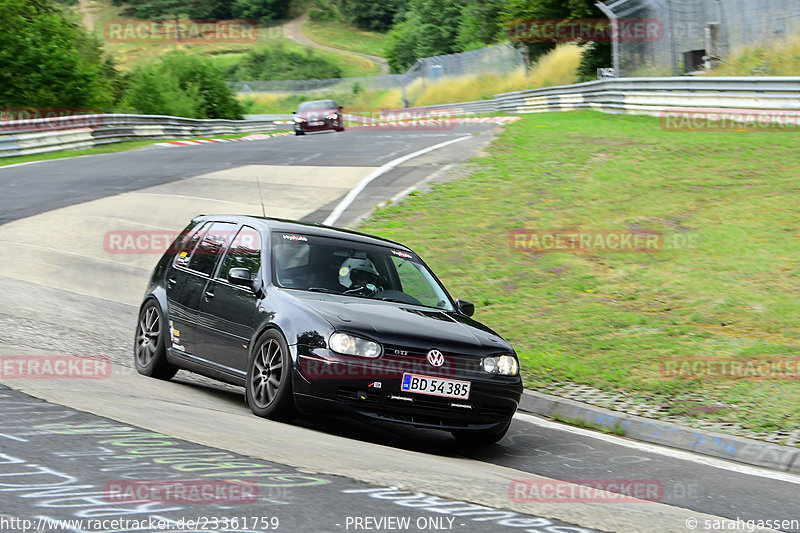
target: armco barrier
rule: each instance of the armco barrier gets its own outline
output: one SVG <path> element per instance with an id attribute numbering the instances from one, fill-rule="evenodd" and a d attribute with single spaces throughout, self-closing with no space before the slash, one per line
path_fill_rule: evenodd
<path id="1" fill-rule="evenodd" d="M 535 89 L 499 94 L 490 100 L 415 107 L 418 112 L 441 109 L 455 110 L 458 114 L 503 112 L 511 114 L 550 112 L 591 109 L 609 113 L 642 114 L 658 116 L 662 111 L 670 109 L 743 109 L 784 111 L 789 110 L 800 110 L 800 77 L 670 77 L 666 78 L 624 78 L 596 81 L 571 85 Z M 393 110 L 393 114 L 404 110 Z"/>
<path id="2" fill-rule="evenodd" d="M 203 136 L 262 132 L 275 130 L 271 120 L 246 120 L 240 121 L 215 119 L 205 120 L 153 115 L 104 114 L 100 115 L 80 115 L 0 122 L 0 157 L 43 153 L 61 150 L 83 149 L 123 141 L 149 139 L 186 138 Z"/>
<path id="3" fill-rule="evenodd" d="M 744 109 L 782 111 L 800 110 L 800 77 L 669 77 L 665 78 L 622 78 L 499 94 L 490 100 L 445 104 L 392 111 L 388 113 L 442 111 L 451 116 L 502 112 L 517 114 L 591 109 L 611 113 L 658 115 L 668 109 Z M 240 121 L 220 120 L 201 120 L 164 116 L 108 114 L 26 120 L 0 123 L 0 157 L 88 147 L 128 140 L 143 139 L 181 138 L 212 135 L 260 132 L 274 129 L 273 121 L 264 119 Z"/>
<path id="4" fill-rule="evenodd" d="M 514 114 L 591 109 L 612 113 L 642 114 L 657 115 L 667 109 L 679 108 L 686 109 L 737 109 L 800 110 L 800 77 L 671 77 L 667 78 L 625 78 L 597 81 L 572 85 L 528 90 L 496 95 L 494 99 L 500 111 Z"/>

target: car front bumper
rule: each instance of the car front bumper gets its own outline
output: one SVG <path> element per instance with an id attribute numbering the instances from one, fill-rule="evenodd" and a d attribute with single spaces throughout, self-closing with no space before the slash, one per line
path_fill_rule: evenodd
<path id="1" fill-rule="evenodd" d="M 300 356 L 294 371 L 294 392 L 298 407 L 304 412 L 323 411 L 346 414 L 422 427 L 450 430 L 477 429 L 490 429 L 504 425 L 512 418 L 518 406 L 523 390 L 520 376 L 500 376 L 484 374 L 451 372 L 443 375 L 433 369 L 421 370 L 415 365 L 385 367 L 376 372 L 373 361 L 339 357 L 335 360 L 322 360 L 312 357 Z M 402 376 L 404 372 L 471 382 L 469 399 L 458 399 L 401 391 Z"/>

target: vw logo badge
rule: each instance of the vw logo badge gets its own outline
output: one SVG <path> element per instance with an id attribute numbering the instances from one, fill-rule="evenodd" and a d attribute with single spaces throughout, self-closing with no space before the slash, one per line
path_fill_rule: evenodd
<path id="1" fill-rule="evenodd" d="M 440 351 L 436 350 L 430 350 L 427 354 L 427 359 L 430 364 L 435 367 L 441 367 L 444 363 L 444 355 Z"/>

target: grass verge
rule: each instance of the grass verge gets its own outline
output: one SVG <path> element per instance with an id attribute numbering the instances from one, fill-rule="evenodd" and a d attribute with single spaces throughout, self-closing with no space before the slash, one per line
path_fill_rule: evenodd
<path id="1" fill-rule="evenodd" d="M 552 419 L 562 423 L 578 427 L 599 431 L 603 433 L 616 435 L 619 436 L 625 436 L 626 431 L 619 423 L 610 428 L 608 427 L 598 425 L 581 420 L 561 416 L 557 414 L 553 414 Z"/>
<path id="2" fill-rule="evenodd" d="M 789 39 L 767 46 L 753 47 L 740 50 L 734 53 L 719 66 L 709 73 L 714 76 L 800 76 L 800 37 L 795 36 Z"/>
<path id="3" fill-rule="evenodd" d="M 693 398 L 691 417 L 718 422 L 734 422 L 756 431 L 794 430 L 800 427 L 800 389 L 797 370 L 783 379 L 735 379 L 734 374 L 693 374 L 680 378 L 665 371 L 665 364 L 678 358 L 696 359 L 707 366 L 711 360 L 767 362 L 800 356 L 800 330 L 795 319 L 800 313 L 800 215 L 794 201 L 800 189 L 796 168 L 796 133 L 663 131 L 656 119 L 580 112 L 529 116 L 507 127 L 488 153 L 463 167 L 468 175 L 376 213 L 360 229 L 406 243 L 426 258 L 454 295 L 477 303 L 477 318 L 498 329 L 518 350 L 526 387 L 536 388 L 559 382 L 576 382 L 604 389 L 633 392 L 653 402 L 676 403 Z M 652 252 L 604 253 L 534 253 L 512 249 L 508 232 L 520 227 L 545 231 L 573 230 L 654 231 L 664 233 L 665 243 L 692 240 L 692 247 L 668 246 Z"/>
<path id="4" fill-rule="evenodd" d="M 308 38 L 317 43 L 334 48 L 380 57 L 384 57 L 384 48 L 386 40 L 386 34 L 361 30 L 342 22 L 332 21 L 322 22 L 309 19 L 303 27 L 303 31 Z"/>

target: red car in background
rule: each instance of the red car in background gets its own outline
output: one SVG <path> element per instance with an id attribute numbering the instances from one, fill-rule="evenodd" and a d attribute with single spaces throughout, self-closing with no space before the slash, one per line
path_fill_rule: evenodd
<path id="1" fill-rule="evenodd" d="M 308 132 L 312 132 L 329 130 L 338 131 L 344 131 L 344 124 L 342 112 L 342 107 L 337 105 L 333 100 L 306 101 L 298 107 L 297 111 L 293 111 L 294 117 L 294 129 L 296 135 L 303 135 Z"/>

